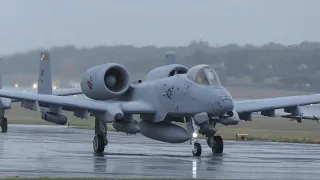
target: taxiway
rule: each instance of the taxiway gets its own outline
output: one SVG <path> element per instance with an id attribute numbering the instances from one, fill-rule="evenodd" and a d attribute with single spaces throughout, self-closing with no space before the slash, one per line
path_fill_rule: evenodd
<path id="1" fill-rule="evenodd" d="M 319 179 L 320 175 L 318 168 L 320 164 L 320 145 L 280 143 L 251 141 L 224 141 L 225 147 L 223 155 L 213 156 L 205 142 L 201 141 L 203 150 L 201 158 L 194 158 L 191 152 L 191 146 L 188 142 L 183 144 L 171 144 L 155 141 L 139 135 L 128 135 L 118 132 L 109 132 L 109 144 L 104 155 L 97 155 L 93 153 L 92 145 L 93 131 L 58 126 L 10 125 L 8 134 L 0 134 L 0 178 L 11 177 L 94 177 L 133 178 L 144 177 L 195 178 L 251 179 Z"/>

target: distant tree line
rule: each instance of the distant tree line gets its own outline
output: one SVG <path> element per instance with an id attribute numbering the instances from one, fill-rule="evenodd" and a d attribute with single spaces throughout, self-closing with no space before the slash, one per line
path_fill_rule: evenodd
<path id="1" fill-rule="evenodd" d="M 265 79 L 272 78 L 278 78 L 278 83 L 284 87 L 291 88 L 298 85 L 307 84 L 314 90 L 320 90 L 320 80 L 319 76 L 320 68 L 320 43 L 314 42 L 302 42 L 296 45 L 284 45 L 273 43 L 269 43 L 261 46 L 247 45 L 242 46 L 235 44 L 230 44 L 223 46 L 211 45 L 204 41 L 192 41 L 189 45 L 176 47 L 158 47 L 154 46 L 136 47 L 128 45 L 108 46 L 102 46 L 91 48 L 77 48 L 73 45 L 60 47 L 54 47 L 49 50 L 51 54 L 51 63 L 54 74 L 72 79 L 78 79 L 85 70 L 93 66 L 109 62 L 116 62 L 125 65 L 132 75 L 138 74 L 142 76 L 155 67 L 165 64 L 163 60 L 165 52 L 173 50 L 176 54 L 178 63 L 191 67 L 197 64 L 204 63 L 212 66 L 219 72 L 219 76 L 226 84 L 228 78 L 234 78 L 251 77 L 251 84 L 260 83 L 264 83 Z M 18 53 L 8 56 L 2 57 L 4 66 L 2 69 L 4 74 L 37 74 L 39 66 L 40 50 L 23 53 Z"/>

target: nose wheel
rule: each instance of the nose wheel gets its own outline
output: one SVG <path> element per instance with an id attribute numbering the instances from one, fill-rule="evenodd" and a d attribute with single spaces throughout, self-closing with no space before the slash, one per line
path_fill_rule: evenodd
<path id="1" fill-rule="evenodd" d="M 194 156 L 198 157 L 201 156 L 202 150 L 201 144 L 199 142 L 195 142 L 193 146 L 192 152 Z"/>
<path id="2" fill-rule="evenodd" d="M 193 144 L 192 150 L 192 154 L 197 157 L 201 156 L 202 150 L 201 144 L 198 142 L 197 137 L 197 132 L 194 132 L 193 135 L 192 140 L 191 138 L 190 144 Z"/>

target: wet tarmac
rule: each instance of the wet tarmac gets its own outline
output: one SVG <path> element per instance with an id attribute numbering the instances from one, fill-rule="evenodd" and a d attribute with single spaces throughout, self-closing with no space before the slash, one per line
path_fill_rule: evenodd
<path id="1" fill-rule="evenodd" d="M 201 141 L 203 150 L 201 157 L 197 158 L 192 156 L 190 143 L 178 144 L 169 144 L 151 140 L 140 135 L 128 135 L 118 132 L 109 132 L 109 144 L 104 155 L 100 156 L 94 154 L 92 147 L 93 131 L 63 127 L 59 127 L 24 125 L 9 125 L 9 132 L 5 134 L 0 134 L 0 178 L 9 177 L 106 177 L 120 178 L 157 177 L 182 178 L 213 178 L 236 179 L 320 179 L 320 145 L 282 143 L 247 141 L 225 141 L 225 147 L 223 155 L 212 155 L 211 151 L 204 141 Z"/>

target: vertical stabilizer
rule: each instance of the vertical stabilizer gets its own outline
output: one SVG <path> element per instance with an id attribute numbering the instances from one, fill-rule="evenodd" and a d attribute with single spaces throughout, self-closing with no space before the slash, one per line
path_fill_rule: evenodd
<path id="1" fill-rule="evenodd" d="M 175 64 L 176 62 L 176 57 L 174 52 L 166 52 L 165 59 L 165 65 Z"/>
<path id="2" fill-rule="evenodd" d="M 41 94 L 52 94 L 52 80 L 51 76 L 50 53 L 47 51 L 43 51 L 40 55 L 40 66 L 38 82 L 38 93 Z"/>

